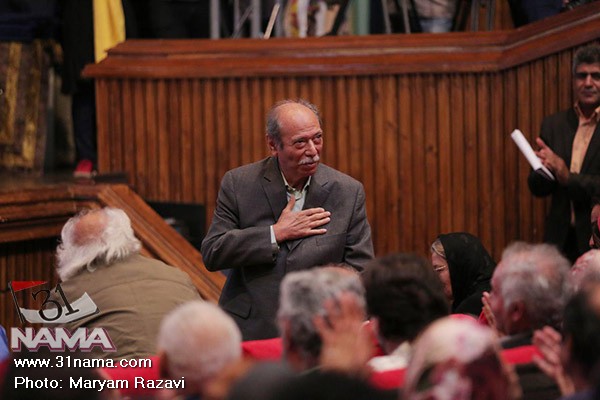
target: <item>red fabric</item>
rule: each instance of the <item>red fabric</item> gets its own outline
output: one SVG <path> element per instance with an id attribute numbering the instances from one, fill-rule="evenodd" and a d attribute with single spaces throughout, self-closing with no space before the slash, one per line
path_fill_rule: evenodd
<path id="1" fill-rule="evenodd" d="M 541 358 L 541 354 L 536 346 L 532 345 L 526 345 L 508 349 L 502 350 L 502 355 L 506 362 L 510 364 L 524 364 L 533 362 L 532 359 L 533 355 L 539 355 Z"/>
<path id="2" fill-rule="evenodd" d="M 14 292 L 20 291 L 28 288 L 38 286 L 46 283 L 48 281 L 11 281 L 11 286 Z"/>
<path id="3" fill-rule="evenodd" d="M 374 330 L 372 322 L 368 320 L 364 323 L 363 327 L 368 330 L 373 344 L 372 353 L 372 357 L 382 356 L 386 354 L 385 353 L 382 348 L 380 343 Z"/>
<path id="4" fill-rule="evenodd" d="M 3 385 L 6 374 L 10 363 L 13 357 L 9 357 L 4 360 L 0 362 L 0 390 L 1 390 Z"/>
<path id="5" fill-rule="evenodd" d="M 158 356 L 152 356 L 148 358 L 151 360 L 151 367 L 136 367 L 126 368 L 118 366 L 111 368 L 102 368 L 102 371 L 112 379 L 114 380 L 119 379 L 125 379 L 129 383 L 128 388 L 119 390 L 123 396 L 144 396 L 154 394 L 157 389 L 139 388 L 135 388 L 135 378 L 140 377 L 152 380 L 160 379 L 159 362 Z M 115 361 L 115 365 L 118 365 L 118 361 Z"/>
<path id="6" fill-rule="evenodd" d="M 406 369 L 405 368 L 401 369 L 397 369 L 372 373 L 369 379 L 370 383 L 377 388 L 384 390 L 388 390 L 395 389 L 403 387 L 405 377 Z"/>
<path id="7" fill-rule="evenodd" d="M 484 325 L 488 326 L 489 324 L 489 323 L 486 316 L 485 315 L 484 311 L 482 310 L 478 318 L 478 321 Z"/>
<path id="8" fill-rule="evenodd" d="M 272 339 L 257 340 L 251 341 L 246 341 L 242 343 L 242 351 L 245 356 L 257 360 L 281 360 L 283 352 L 281 338 L 274 338 Z"/>

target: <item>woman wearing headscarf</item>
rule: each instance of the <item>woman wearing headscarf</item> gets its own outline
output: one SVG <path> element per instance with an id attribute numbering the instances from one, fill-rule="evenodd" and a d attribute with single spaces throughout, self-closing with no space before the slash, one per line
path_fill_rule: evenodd
<path id="1" fill-rule="evenodd" d="M 443 284 L 445 294 L 452 305 L 451 309 L 453 313 L 471 314 L 477 316 L 481 313 L 482 307 L 481 299 L 483 292 L 490 290 L 490 281 L 496 264 L 478 238 L 468 233 L 462 232 L 442 234 L 434 241 L 431 247 L 431 259 L 433 267 Z"/>

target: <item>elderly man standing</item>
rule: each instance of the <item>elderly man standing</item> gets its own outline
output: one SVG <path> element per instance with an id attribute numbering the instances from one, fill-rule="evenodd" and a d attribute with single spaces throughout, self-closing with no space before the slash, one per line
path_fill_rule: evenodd
<path id="1" fill-rule="evenodd" d="M 555 176 L 555 180 L 549 180 L 532 171 L 528 179 L 529 188 L 535 196 L 552 196 L 552 204 L 545 223 L 544 241 L 558 246 L 572 262 L 589 249 L 589 240 L 591 233 L 589 218 L 592 207 L 591 201 L 600 186 L 600 158 L 596 156 L 600 149 L 600 135 L 598 122 L 600 113 L 600 45 L 591 45 L 578 50 L 573 59 L 573 91 L 576 97 L 576 102 L 572 108 L 547 117 L 543 120 L 539 137 L 537 141 L 539 149 L 536 153 L 543 163 Z"/>
<path id="2" fill-rule="evenodd" d="M 156 260 L 139 255 L 141 244 L 134 235 L 129 218 L 123 210 L 112 208 L 105 208 L 77 215 L 70 219 L 61 230 L 62 241 L 57 251 L 57 272 L 62 281 L 60 285 L 66 298 L 72 301 L 87 293 L 98 308 L 98 313 L 62 325 L 72 331 L 78 328 L 105 328 L 116 348 L 116 352 L 94 353 L 95 358 L 137 358 L 151 355 L 156 352 L 156 339 L 162 318 L 178 305 L 187 301 L 201 299 L 187 273 Z M 62 297 L 53 293 L 54 300 L 63 305 Z"/>
<path id="3" fill-rule="evenodd" d="M 235 320 L 242 332 L 244 340 L 272 338 L 278 336 L 275 318 L 279 293 L 279 285 L 286 273 L 329 263 L 345 263 L 360 271 L 373 256 L 371 233 L 365 210 L 365 193 L 362 185 L 352 178 L 319 162 L 324 138 L 320 116 L 315 106 L 303 100 L 284 100 L 274 105 L 267 115 L 267 142 L 272 156 L 257 162 L 231 170 L 223 177 L 211 226 L 202 244 L 202 255 L 209 271 L 230 269 L 219 303 Z"/>

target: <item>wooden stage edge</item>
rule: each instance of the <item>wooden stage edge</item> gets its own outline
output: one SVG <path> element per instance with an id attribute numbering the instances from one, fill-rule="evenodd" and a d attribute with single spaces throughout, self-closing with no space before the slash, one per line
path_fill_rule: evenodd
<path id="1" fill-rule="evenodd" d="M 199 251 L 169 225 L 138 195 L 125 183 L 123 175 L 101 176 L 96 179 L 81 180 L 72 178 L 70 174 L 62 173 L 38 175 L 2 172 L 0 176 L 0 285 L 6 286 L 7 282 L 1 281 L 13 279 L 6 271 L 14 264 L 31 265 L 31 277 L 20 276 L 19 279 L 44 279 L 53 280 L 53 273 L 47 264 L 42 271 L 29 258 L 52 260 L 55 247 L 63 225 L 69 218 L 85 208 L 97 208 L 108 206 L 123 209 L 130 218 L 136 235 L 143 244 L 142 254 L 161 260 L 188 273 L 204 299 L 217 302 L 224 280 L 223 274 L 206 271 Z M 35 245 L 33 251 L 29 251 L 26 242 L 33 243 L 37 241 L 46 241 L 46 249 L 41 250 L 44 254 L 33 254 L 38 252 Z"/>

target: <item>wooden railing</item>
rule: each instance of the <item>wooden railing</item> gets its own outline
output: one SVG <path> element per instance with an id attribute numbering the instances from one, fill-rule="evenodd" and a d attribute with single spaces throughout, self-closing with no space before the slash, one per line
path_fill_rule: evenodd
<path id="1" fill-rule="evenodd" d="M 305 97 L 320 107 L 324 120 L 324 162 L 362 181 L 366 187 L 368 214 L 373 229 L 376 254 L 407 250 L 427 255 L 430 242 L 441 232 L 466 230 L 478 235 L 496 258 L 510 240 L 540 241 L 547 201 L 534 199 L 526 187 L 527 164 L 508 137 L 513 128 L 520 128 L 531 140 L 536 136 L 543 116 L 572 105 L 570 68 L 573 50 L 600 37 L 600 1 L 516 30 L 490 32 L 260 40 L 128 41 L 112 49 L 104 62 L 86 67 L 85 74 L 96 79 L 98 123 L 99 165 L 101 172 L 126 171 L 132 178 L 134 187 L 145 199 L 204 203 L 211 217 L 221 177 L 228 169 L 260 159 L 268 154 L 264 138 L 264 114 L 275 101 L 289 97 Z"/>
<path id="2" fill-rule="evenodd" d="M 142 254 L 161 260 L 168 264 L 179 268 L 188 274 L 204 299 L 217 302 L 224 280 L 223 274 L 207 272 L 198 251 L 172 228 L 141 199 L 138 195 L 125 185 L 92 185 L 54 184 L 32 188 L 17 192 L 12 191 L 0 193 L 0 287 L 5 290 L 9 280 L 44 280 L 56 284 L 54 255 L 62 227 L 68 219 L 82 209 L 109 206 L 123 209 L 129 215 L 135 233 L 142 243 Z M 6 327 L 19 326 L 16 311 L 9 294 L 0 295 L 0 324 Z M 29 308 L 39 307 L 32 299 L 18 294 L 21 304 Z"/>

